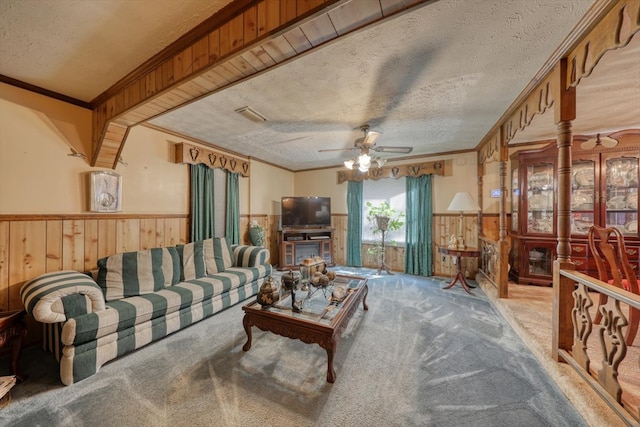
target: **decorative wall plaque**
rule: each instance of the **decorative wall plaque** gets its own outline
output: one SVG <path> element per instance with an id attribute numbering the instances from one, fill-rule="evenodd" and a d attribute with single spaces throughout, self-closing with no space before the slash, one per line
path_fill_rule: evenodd
<path id="1" fill-rule="evenodd" d="M 96 212 L 118 212 L 122 210 L 122 177 L 117 173 L 110 171 L 99 171 L 90 173 L 90 187 L 91 191 L 90 196 L 91 197 L 90 210 Z"/>

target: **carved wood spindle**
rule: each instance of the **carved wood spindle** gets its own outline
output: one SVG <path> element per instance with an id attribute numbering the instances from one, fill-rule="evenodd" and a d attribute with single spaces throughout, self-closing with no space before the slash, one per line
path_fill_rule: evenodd
<path id="1" fill-rule="evenodd" d="M 611 298 L 608 303 L 599 307 L 599 310 L 603 317 L 603 321 L 599 329 L 599 335 L 602 352 L 602 369 L 598 371 L 598 381 L 617 402 L 621 404 L 622 389 L 618 380 L 618 367 L 626 355 L 627 347 L 622 329 L 628 325 L 628 321 L 620 307 L 620 301 Z"/>
<path id="2" fill-rule="evenodd" d="M 588 309 L 594 304 L 590 297 L 586 286 L 579 283 L 577 289 L 572 292 L 574 303 L 572 314 L 574 336 L 572 350 L 573 357 L 580 366 L 587 372 L 589 371 L 590 360 L 587 351 L 587 342 L 592 330 L 593 322 Z"/>

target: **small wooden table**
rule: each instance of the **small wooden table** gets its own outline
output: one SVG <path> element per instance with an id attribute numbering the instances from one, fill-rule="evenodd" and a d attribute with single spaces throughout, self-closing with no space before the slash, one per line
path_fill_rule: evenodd
<path id="1" fill-rule="evenodd" d="M 315 296 L 305 303 L 301 312 L 292 311 L 290 303 L 290 293 L 286 294 L 280 302 L 268 308 L 264 309 L 255 301 L 242 307 L 244 313 L 243 324 L 247 337 L 247 341 L 243 347 L 243 351 L 250 351 L 252 339 L 251 327 L 255 326 L 264 331 L 268 331 L 287 338 L 298 339 L 307 344 L 315 343 L 325 349 L 328 357 L 327 376 L 327 381 L 332 384 L 336 378 L 333 362 L 338 340 L 361 302 L 365 311 L 368 309 L 366 298 L 368 291 L 367 278 L 346 276 L 337 276 L 334 283 L 344 286 L 349 290 L 345 299 L 338 303 L 331 303 L 324 298 L 322 290 L 316 290 Z"/>
<path id="2" fill-rule="evenodd" d="M 11 343 L 11 356 L 10 373 L 16 376 L 17 381 L 21 381 L 26 378 L 19 374 L 19 358 L 21 350 L 23 336 L 26 335 L 26 327 L 24 322 L 25 310 L 16 311 L 0 312 L 0 348 L 4 347 L 7 343 Z"/>
<path id="3" fill-rule="evenodd" d="M 457 271 L 456 275 L 449 284 L 442 289 L 448 289 L 454 286 L 457 281 L 459 281 L 466 292 L 473 295 L 470 289 L 472 286 L 467 283 L 463 273 L 461 269 L 461 257 L 477 257 L 481 256 L 481 251 L 476 248 L 468 248 L 462 249 L 443 247 L 439 247 L 439 253 L 456 257 L 456 261 Z"/>

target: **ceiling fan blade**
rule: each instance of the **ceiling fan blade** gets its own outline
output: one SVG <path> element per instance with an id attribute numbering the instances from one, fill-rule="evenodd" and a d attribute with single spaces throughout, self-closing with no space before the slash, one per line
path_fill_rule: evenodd
<path id="1" fill-rule="evenodd" d="M 597 136 L 588 140 L 583 142 L 580 146 L 582 150 L 589 150 L 598 147 L 610 148 L 614 147 L 618 144 L 618 140 L 608 137 L 602 137 L 598 133 Z"/>
<path id="2" fill-rule="evenodd" d="M 367 131 L 363 142 L 364 145 L 371 147 L 374 145 L 376 141 L 382 134 L 381 132 L 373 131 Z"/>
<path id="3" fill-rule="evenodd" d="M 343 151 L 347 151 L 360 150 L 360 148 L 354 147 L 350 148 L 345 148 L 327 149 L 321 149 L 317 151 L 319 152 L 326 152 Z"/>
<path id="4" fill-rule="evenodd" d="M 608 137 L 605 136 L 600 138 L 601 145 L 604 147 L 609 148 L 615 147 L 618 143 L 619 142 L 615 139 Z"/>
<path id="5" fill-rule="evenodd" d="M 400 153 L 407 154 L 412 152 L 413 148 L 414 147 L 404 147 L 384 146 L 377 146 L 379 147 L 374 147 L 373 150 L 377 152 L 394 153 Z"/>
<path id="6" fill-rule="evenodd" d="M 593 138 L 583 142 L 580 144 L 580 148 L 584 150 L 590 150 L 596 147 L 597 143 L 595 139 Z"/>

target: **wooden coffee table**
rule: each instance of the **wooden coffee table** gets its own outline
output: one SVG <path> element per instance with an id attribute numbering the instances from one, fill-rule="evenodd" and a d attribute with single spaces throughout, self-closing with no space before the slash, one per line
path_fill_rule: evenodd
<path id="1" fill-rule="evenodd" d="M 243 323 L 247 336 L 247 341 L 243 347 L 243 351 L 248 351 L 251 347 L 252 338 L 251 327 L 255 326 L 264 331 L 269 331 L 276 334 L 293 339 L 298 339 L 308 344 L 316 343 L 326 350 L 328 359 L 327 374 L 327 382 L 334 383 L 336 375 L 333 365 L 333 359 L 336 349 L 338 340 L 356 311 L 361 301 L 364 309 L 369 310 L 365 300 L 368 293 L 367 278 L 348 276 L 337 276 L 334 282 L 334 286 L 344 286 L 348 289 L 347 296 L 340 302 L 332 301 L 325 296 L 322 289 L 317 289 L 309 299 L 303 304 L 301 312 L 295 312 L 291 306 L 291 294 L 287 293 L 272 307 L 264 308 L 255 301 L 242 307 L 245 313 Z M 295 291 L 298 297 L 307 292 Z"/>

